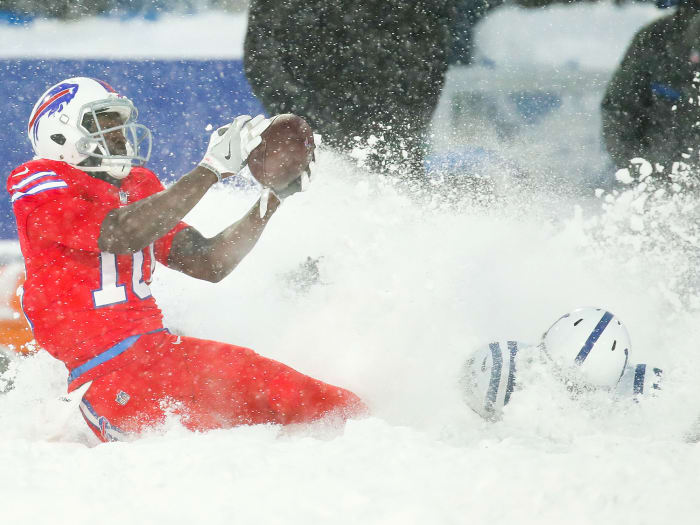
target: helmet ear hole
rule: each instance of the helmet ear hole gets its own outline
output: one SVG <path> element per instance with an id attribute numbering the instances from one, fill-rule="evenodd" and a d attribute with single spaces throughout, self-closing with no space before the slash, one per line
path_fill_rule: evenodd
<path id="1" fill-rule="evenodd" d="M 62 134 L 54 134 L 50 136 L 50 139 L 56 143 L 62 146 L 66 143 L 66 137 Z"/>

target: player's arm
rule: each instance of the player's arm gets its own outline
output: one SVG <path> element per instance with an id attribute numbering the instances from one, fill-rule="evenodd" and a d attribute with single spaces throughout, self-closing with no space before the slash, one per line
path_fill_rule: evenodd
<path id="1" fill-rule="evenodd" d="M 231 125 L 220 128 L 213 133 L 205 157 L 196 168 L 184 176 L 169 188 L 127 206 L 113 210 L 107 215 L 102 223 L 98 243 L 100 250 L 112 253 L 133 253 L 141 250 L 173 229 L 181 220 L 201 199 L 209 188 L 218 181 L 239 172 L 242 161 L 261 141 L 260 134 L 269 126 L 269 121 L 260 116 L 251 119 L 248 115 L 236 118 Z"/>
<path id="2" fill-rule="evenodd" d="M 209 188 L 218 181 L 216 174 L 203 166 L 198 166 L 167 189 L 127 206 L 112 210 L 103 221 L 98 242 L 99 250 L 111 253 L 133 253 L 141 250 L 173 229 L 204 195 Z"/>
<path id="3" fill-rule="evenodd" d="M 218 282 L 228 275 L 252 249 L 260 237 L 266 225 L 279 206 L 281 201 L 272 193 L 265 197 L 267 201 L 265 212 L 261 215 L 261 200 L 257 201 L 249 211 L 240 219 L 212 238 L 205 238 L 202 234 L 192 227 L 185 228 L 176 234 L 168 258 L 168 266 L 187 275 L 212 282 Z"/>

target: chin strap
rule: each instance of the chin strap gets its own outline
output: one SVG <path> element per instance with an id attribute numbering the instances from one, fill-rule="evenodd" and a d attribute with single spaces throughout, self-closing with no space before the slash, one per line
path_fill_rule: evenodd
<path id="1" fill-rule="evenodd" d="M 123 163 L 118 163 L 113 160 L 109 159 L 104 159 L 100 167 L 107 173 L 111 176 L 118 179 L 122 179 L 128 176 L 133 166 L 129 160 L 129 164 Z"/>
<path id="2" fill-rule="evenodd" d="M 96 173 L 100 172 L 105 173 L 116 179 L 122 179 L 128 176 L 133 166 L 129 164 L 123 164 L 110 166 L 105 164 L 102 164 L 98 166 L 86 166 L 79 164 L 74 166 L 85 172 L 92 173 Z"/>

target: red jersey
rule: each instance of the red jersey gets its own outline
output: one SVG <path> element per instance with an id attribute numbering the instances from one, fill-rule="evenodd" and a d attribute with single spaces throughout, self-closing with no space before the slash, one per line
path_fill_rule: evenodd
<path id="1" fill-rule="evenodd" d="M 24 256 L 27 277 L 24 286 L 23 309 L 32 326 L 37 342 L 56 358 L 64 362 L 70 371 L 69 390 L 131 361 L 149 357 L 125 351 L 131 346 L 122 344 L 142 334 L 163 329 L 162 314 L 149 289 L 155 260 L 167 265 L 168 256 L 175 234 L 188 225 L 181 222 L 167 234 L 140 252 L 117 255 L 100 251 L 98 243 L 102 222 L 111 210 L 145 198 L 164 189 L 155 174 L 144 168 L 134 168 L 118 187 L 94 177 L 64 162 L 41 159 L 25 163 L 12 172 L 7 183 L 16 219 L 21 249 Z"/>

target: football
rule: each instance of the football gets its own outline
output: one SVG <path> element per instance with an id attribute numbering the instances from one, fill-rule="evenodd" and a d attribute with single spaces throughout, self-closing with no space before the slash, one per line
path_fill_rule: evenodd
<path id="1" fill-rule="evenodd" d="M 310 163 L 314 158 L 315 145 L 312 129 L 304 119 L 292 114 L 283 114 L 273 117 L 270 125 L 261 135 L 262 142 L 251 152 L 248 158 L 248 166 L 255 179 L 263 185 L 274 190 L 281 190 L 300 177 L 303 172 L 308 169 Z"/>

